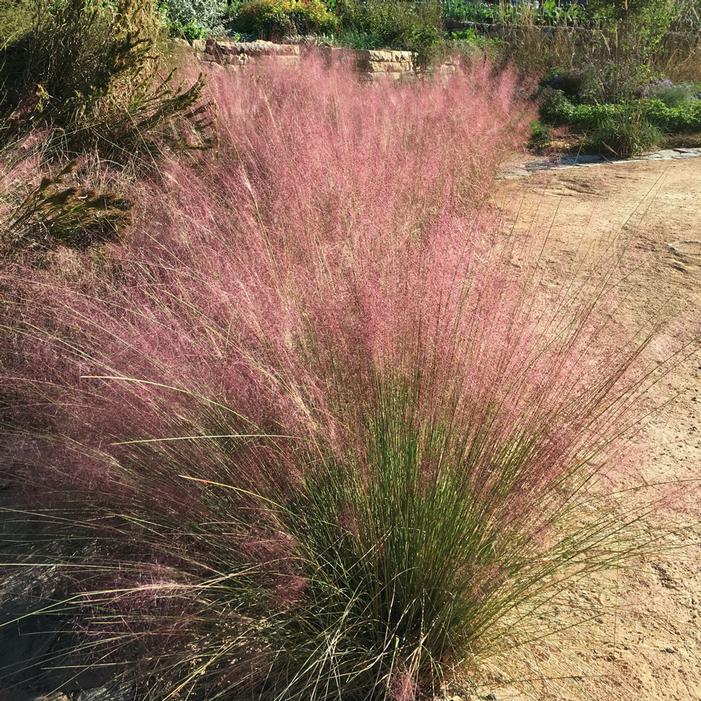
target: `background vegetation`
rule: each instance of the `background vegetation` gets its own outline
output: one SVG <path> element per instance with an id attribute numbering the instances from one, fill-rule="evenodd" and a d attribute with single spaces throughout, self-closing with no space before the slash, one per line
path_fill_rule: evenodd
<path id="1" fill-rule="evenodd" d="M 415 51 L 418 68 L 424 69 L 449 54 L 468 56 L 486 52 L 496 64 L 513 64 L 530 77 L 545 78 L 544 108 L 539 143 L 547 147 L 549 127 L 568 127 L 575 137 L 569 140 L 577 148 L 593 149 L 611 156 L 629 156 L 663 143 L 694 145 L 701 142 L 694 117 L 701 81 L 701 5 L 698 0 L 639 0 L 623 3 L 612 0 L 595 0 L 585 3 L 549 0 L 535 4 L 525 0 L 485 2 L 466 0 L 237 0 L 225 7 L 210 3 L 207 12 L 164 7 L 172 29 L 189 38 L 227 31 L 243 38 L 297 39 L 301 35 L 314 35 L 316 42 L 362 49 L 390 48 Z M 674 105 L 675 114 L 663 114 L 659 105 L 638 104 L 652 84 L 667 80 L 687 92 L 686 106 Z M 562 91 L 577 109 L 553 112 L 551 91 L 561 89 L 557 83 L 580 83 L 578 91 Z"/>

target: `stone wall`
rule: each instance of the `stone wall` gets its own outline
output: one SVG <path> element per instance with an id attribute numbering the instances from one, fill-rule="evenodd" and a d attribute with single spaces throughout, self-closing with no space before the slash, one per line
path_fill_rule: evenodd
<path id="1" fill-rule="evenodd" d="M 284 63 L 293 64 L 298 63 L 300 56 L 300 46 L 288 44 L 278 44 L 267 41 L 241 42 L 208 39 L 206 42 L 200 41 L 193 42 L 193 48 L 203 60 L 237 68 L 253 63 L 262 59 L 273 58 Z"/>
<path id="2" fill-rule="evenodd" d="M 267 41 L 241 42 L 209 39 L 205 41 L 194 41 L 193 47 L 201 60 L 216 63 L 232 69 L 239 69 L 261 60 L 273 60 L 292 65 L 297 64 L 304 55 L 315 53 L 322 57 L 329 65 L 342 63 L 350 65 L 361 74 L 372 80 L 384 78 L 399 79 L 415 75 L 415 55 L 409 51 L 379 50 L 356 50 L 332 47 L 321 47 L 292 44 L 279 44 Z M 450 62 L 439 67 L 440 72 L 450 72 L 456 69 Z"/>

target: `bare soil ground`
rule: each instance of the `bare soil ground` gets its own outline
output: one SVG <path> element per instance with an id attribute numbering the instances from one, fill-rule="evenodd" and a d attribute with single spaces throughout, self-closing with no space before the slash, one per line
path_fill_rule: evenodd
<path id="1" fill-rule="evenodd" d="M 654 415 L 639 437 L 643 459 L 625 468 L 624 485 L 677 481 L 679 486 L 672 498 L 656 505 L 644 524 L 648 533 L 671 533 L 656 552 L 626 568 L 579 583 L 569 605 L 574 609 L 589 605 L 592 620 L 564 633 L 556 644 L 535 644 L 527 663 L 515 673 L 513 667 L 494 677 L 494 684 L 480 692 L 482 698 L 611 701 L 698 701 L 701 697 L 701 503 L 697 479 L 701 478 L 701 354 L 696 354 L 662 381 L 654 391 L 666 394 L 681 392 L 676 401 Z M 670 314 L 679 314 L 689 325 L 701 315 L 701 158 L 680 161 L 650 161 L 554 170 L 502 182 L 496 197 L 507 225 L 524 232 L 549 229 L 549 262 L 574 258 L 575 251 L 617 234 L 636 259 L 636 269 L 624 280 L 629 301 L 622 321 L 633 323 L 664 302 Z M 650 499 L 654 499 L 668 487 L 650 487 Z"/>

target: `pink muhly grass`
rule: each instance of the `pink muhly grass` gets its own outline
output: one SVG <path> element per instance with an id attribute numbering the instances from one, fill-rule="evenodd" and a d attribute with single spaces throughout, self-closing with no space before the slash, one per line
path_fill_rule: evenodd
<path id="1" fill-rule="evenodd" d="M 443 670 L 528 636 L 527 618 L 563 583 L 635 550 L 615 517 L 583 510 L 607 454 L 639 416 L 641 395 L 656 376 L 645 360 L 648 330 L 625 336 L 608 313 L 616 298 L 607 279 L 541 293 L 537 247 L 497 233 L 496 218 L 486 201 L 500 157 L 523 139 L 528 113 L 514 96 L 515 78 L 480 65 L 443 82 L 367 86 L 345 72 L 307 63 L 298 73 L 269 66 L 213 80 L 210 88 L 218 106 L 219 151 L 197 163 L 165 162 L 162 186 L 143 186 L 134 225 L 123 244 L 109 247 L 111 275 L 95 274 L 101 263 L 84 256 L 85 275 L 73 284 L 53 272 L 7 267 L 1 281 L 8 308 L 2 359 L 8 396 L 8 474 L 25 485 L 26 504 L 9 511 L 20 521 L 46 525 L 53 537 L 36 544 L 36 567 L 51 561 L 68 597 L 56 607 L 85 631 L 84 664 L 108 662 L 139 685 L 141 698 L 402 699 L 435 689 Z M 520 274 L 510 263 L 514 248 L 527 259 Z"/>
<path id="2" fill-rule="evenodd" d="M 415 701 L 419 692 L 418 685 L 412 672 L 405 671 L 395 675 L 392 683 L 391 696 L 391 701 Z"/>

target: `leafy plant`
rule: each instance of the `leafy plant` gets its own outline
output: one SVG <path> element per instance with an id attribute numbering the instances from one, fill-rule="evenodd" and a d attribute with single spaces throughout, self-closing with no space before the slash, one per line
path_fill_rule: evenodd
<path id="1" fill-rule="evenodd" d="M 643 102 L 643 108 L 646 119 L 651 123 L 667 134 L 680 133 L 701 133 L 701 100 L 686 101 L 674 106 L 670 106 L 661 100 L 651 99 Z"/>
<path id="2" fill-rule="evenodd" d="M 484 2 L 473 2 L 462 0 L 446 0 L 443 5 L 446 20 L 458 22 L 491 23 L 496 21 L 499 15 L 498 10 L 498 6 Z"/>
<path id="3" fill-rule="evenodd" d="M 607 153 L 620 158 L 624 158 L 640 154 L 652 149 L 660 143 L 662 136 L 660 129 L 651 123 L 646 117 L 640 106 L 635 107 L 627 105 L 618 110 L 612 110 L 605 114 L 597 116 L 591 127 L 589 139 L 589 146 L 599 152 Z"/>
<path id="4" fill-rule="evenodd" d="M 576 106 L 568 97 L 563 90 L 548 87 L 541 92 L 540 99 L 540 115 L 545 121 L 555 125 L 561 125 L 578 122 L 575 118 Z"/>
<path id="5" fill-rule="evenodd" d="M 569 126 L 578 131 L 594 135 L 591 144 L 604 144 L 606 137 L 611 144 L 618 143 L 621 153 L 644 151 L 658 143 L 663 134 L 688 133 L 701 133 L 701 100 L 695 99 L 686 100 L 675 106 L 669 106 L 659 99 L 647 98 L 614 103 L 592 104 L 574 104 L 561 90 L 545 89 L 541 96 L 541 117 L 550 124 Z M 630 146 L 626 147 L 619 139 L 630 139 Z M 635 146 L 636 139 L 640 144 Z M 622 134 L 617 138 L 616 133 Z"/>
<path id="6" fill-rule="evenodd" d="M 540 151 L 549 145 L 552 137 L 551 128 L 538 120 L 536 120 L 531 125 L 531 132 L 528 144 L 529 148 L 536 151 Z"/>
<path id="7" fill-rule="evenodd" d="M 471 0 L 448 0 L 444 4 L 445 16 L 448 21 L 458 22 L 495 24 L 502 23 L 540 25 L 555 25 L 568 26 L 586 18 L 586 10 L 578 2 L 559 2 L 555 0 L 544 0 L 538 4 L 525 0 L 514 2 L 482 2 Z"/>
<path id="8" fill-rule="evenodd" d="M 538 3 L 533 3 L 526 0 L 519 0 L 515 2 L 500 2 L 498 6 L 498 13 L 499 21 L 507 23 L 567 27 L 585 19 L 587 11 L 577 2 L 561 2 L 557 0 L 543 0 Z"/>
<path id="9" fill-rule="evenodd" d="M 476 55 L 487 56 L 490 60 L 494 60 L 498 55 L 501 48 L 501 43 L 498 39 L 486 37 L 473 29 L 469 29 L 455 32 L 451 32 L 448 38 L 443 44 L 443 52 L 464 57 L 467 61 L 474 60 Z M 440 55 L 440 51 L 435 52 Z"/>
<path id="10" fill-rule="evenodd" d="M 204 27 L 195 19 L 191 19 L 185 24 L 179 24 L 173 23 L 169 24 L 169 30 L 172 35 L 186 39 L 190 43 L 199 39 L 204 39 L 209 35 L 209 31 Z"/>
<path id="11" fill-rule="evenodd" d="M 159 4 L 160 11 L 171 34 L 185 38 L 191 41 L 195 39 L 205 38 L 208 34 L 219 34 L 224 33 L 224 22 L 227 14 L 228 2 L 213 0 L 162 0 Z"/>

